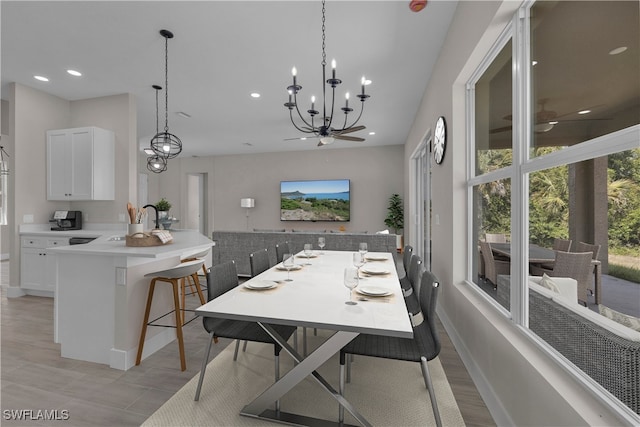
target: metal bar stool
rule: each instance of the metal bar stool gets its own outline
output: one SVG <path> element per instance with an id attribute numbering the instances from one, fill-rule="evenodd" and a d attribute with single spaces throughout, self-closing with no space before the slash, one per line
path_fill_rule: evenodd
<path id="1" fill-rule="evenodd" d="M 203 260 L 196 260 L 194 261 L 184 262 L 174 267 L 164 270 L 146 274 L 145 277 L 153 277 L 150 284 L 138 349 L 136 360 L 136 365 L 140 364 L 142 356 L 147 327 L 152 326 L 175 327 L 177 332 L 181 365 L 181 369 L 183 372 L 186 368 L 182 326 L 192 321 L 195 317 L 186 323 L 183 322 L 183 317 L 180 313 L 184 311 L 184 306 L 181 307 L 178 288 L 180 282 L 184 290 L 184 280 L 196 273 L 203 265 Z M 164 314 L 149 322 L 149 317 L 156 283 L 158 281 L 172 284 L 174 304 L 174 310 Z M 154 324 L 157 321 L 172 313 L 175 313 L 175 326 Z M 203 294 L 197 286 L 201 299 L 203 301 Z"/>

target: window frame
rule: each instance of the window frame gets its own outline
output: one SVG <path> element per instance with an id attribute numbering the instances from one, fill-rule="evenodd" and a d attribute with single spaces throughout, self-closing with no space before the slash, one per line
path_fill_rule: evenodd
<path id="1" fill-rule="evenodd" d="M 563 166 L 620 152 L 640 148 L 640 123 L 542 156 L 530 157 L 533 141 L 532 124 L 528 119 L 532 117 L 533 103 L 530 50 L 531 41 L 530 20 L 530 11 L 536 1 L 529 0 L 524 2 L 502 32 L 466 84 L 465 102 L 467 153 L 466 167 L 467 179 L 467 281 L 471 284 L 470 288 L 513 322 L 515 327 L 528 339 L 540 348 L 565 371 L 572 375 L 585 389 L 631 423 L 637 422 L 637 415 L 594 380 L 529 329 L 528 273 L 529 223 L 529 178 L 532 173 L 559 166 Z M 476 284 L 473 261 L 477 248 L 473 219 L 474 215 L 473 193 L 474 187 L 500 179 L 511 179 L 511 273 L 512 281 L 510 310 L 505 309 Z M 475 108 L 475 85 L 510 40 L 512 44 L 512 108 L 513 112 L 512 153 L 512 164 L 502 169 L 476 175 Z"/>

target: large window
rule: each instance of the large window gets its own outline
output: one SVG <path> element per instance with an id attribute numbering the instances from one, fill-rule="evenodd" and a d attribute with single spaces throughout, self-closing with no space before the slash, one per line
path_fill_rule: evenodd
<path id="1" fill-rule="evenodd" d="M 468 84 L 469 122 L 472 127 L 468 191 L 471 234 L 469 278 L 487 298 L 509 311 L 513 321 L 529 329 L 555 357 L 571 364 L 578 378 L 590 377 L 600 385 L 602 396 L 609 392 L 621 402 L 620 410 L 640 413 L 640 409 L 622 390 L 638 378 L 627 379 L 619 372 L 609 373 L 610 366 L 623 363 L 619 352 L 595 330 L 613 310 L 632 319 L 640 317 L 640 121 L 640 3 L 633 1 L 544 1 L 525 4 Z M 619 316 L 614 322 L 626 325 Z"/>

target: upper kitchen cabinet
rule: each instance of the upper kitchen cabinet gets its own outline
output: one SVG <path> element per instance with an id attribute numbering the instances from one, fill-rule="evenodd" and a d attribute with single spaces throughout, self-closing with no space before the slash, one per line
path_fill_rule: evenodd
<path id="1" fill-rule="evenodd" d="M 47 200 L 115 200 L 115 141 L 113 132 L 95 127 L 79 128 L 47 131 Z"/>

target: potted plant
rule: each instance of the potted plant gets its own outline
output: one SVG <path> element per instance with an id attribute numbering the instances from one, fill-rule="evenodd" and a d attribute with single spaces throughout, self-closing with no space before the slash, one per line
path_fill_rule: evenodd
<path id="1" fill-rule="evenodd" d="M 404 223 L 404 212 L 403 203 L 401 197 L 397 194 L 393 194 L 389 199 L 389 203 L 387 215 L 384 221 L 385 225 L 394 230 L 394 232 L 397 236 L 397 247 L 402 249 L 402 238 L 403 236 L 399 234 L 399 231 L 403 229 Z"/>
<path id="2" fill-rule="evenodd" d="M 172 206 L 170 202 L 163 197 L 160 201 L 156 203 L 155 207 L 158 212 L 158 217 L 161 223 L 167 219 L 169 215 L 169 210 L 170 210 Z"/>

